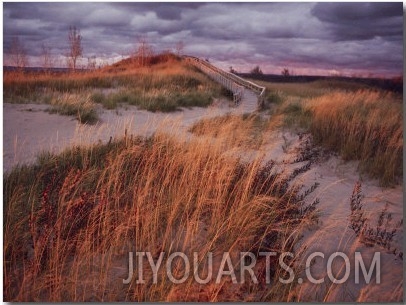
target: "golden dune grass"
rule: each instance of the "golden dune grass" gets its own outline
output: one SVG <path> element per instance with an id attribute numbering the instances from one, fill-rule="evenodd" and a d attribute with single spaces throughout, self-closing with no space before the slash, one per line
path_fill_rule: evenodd
<path id="1" fill-rule="evenodd" d="M 149 139 L 127 138 L 104 145 L 96 145 L 90 148 L 73 148 L 59 155 L 43 155 L 35 166 L 17 168 L 5 177 L 4 194 L 4 295 L 6 301 L 115 301 L 204 300 L 208 301 L 235 300 L 288 300 L 292 285 L 282 285 L 278 283 L 254 285 L 249 281 L 239 286 L 223 280 L 220 284 L 197 285 L 192 278 L 180 286 L 165 280 L 164 268 L 159 274 L 158 284 L 151 284 L 151 273 L 145 272 L 146 284 L 135 284 L 135 278 L 128 286 L 121 283 L 128 273 L 128 252 L 144 251 L 153 253 L 182 251 L 189 255 L 194 251 L 203 256 L 208 252 L 220 253 L 229 252 L 234 256 L 241 251 L 278 251 L 292 251 L 303 224 L 308 218 L 296 196 L 297 189 L 290 186 L 274 169 L 272 163 L 265 167 L 260 167 L 261 159 L 248 164 L 242 164 L 222 153 L 222 147 L 211 141 L 198 140 L 186 143 L 164 135 L 157 135 Z M 275 280 L 282 274 L 273 263 Z M 182 274 L 182 267 L 175 267 L 174 274 Z M 258 265 L 259 271 L 264 272 L 263 259 Z"/>
<path id="2" fill-rule="evenodd" d="M 225 149 L 229 149 L 237 147 L 248 149 L 258 149 L 263 144 L 265 133 L 268 129 L 270 124 L 269 120 L 262 118 L 257 115 L 254 114 L 250 115 L 228 115 L 205 119 L 199 121 L 190 128 L 191 132 L 198 136 L 206 136 L 221 139 L 223 140 Z"/>
<path id="3" fill-rule="evenodd" d="M 381 184 L 386 185 L 396 182 L 398 178 L 402 176 L 403 135 L 402 102 L 399 97 L 390 93 L 370 91 L 342 92 L 336 91 L 313 99 L 305 104 L 305 109 L 311 111 L 311 118 L 310 129 L 316 141 L 327 147 L 338 151 L 345 160 L 360 160 L 360 170 L 367 173 L 373 177 L 380 179 Z"/>

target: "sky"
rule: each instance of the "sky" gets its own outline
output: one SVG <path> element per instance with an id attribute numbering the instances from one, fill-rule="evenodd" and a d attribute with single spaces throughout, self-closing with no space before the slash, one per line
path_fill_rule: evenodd
<path id="1" fill-rule="evenodd" d="M 31 66 L 41 66 L 41 52 L 43 43 L 51 49 L 55 67 L 67 64 L 64 55 L 68 53 L 68 33 L 70 25 L 78 28 L 82 36 L 83 54 L 82 66 L 87 63 L 87 58 L 95 56 L 99 64 L 120 60 L 133 52 L 141 38 L 146 39 L 156 52 L 173 49 L 179 41 L 183 42 L 183 53 L 204 58 L 220 67 L 228 70 L 230 66 L 239 72 L 248 72 L 258 64 L 264 73 L 280 74 L 283 68 L 288 68 L 294 75 L 353 75 L 393 77 L 403 74 L 403 2 L 391 3 L 364 2 L 274 3 L 270 2 L 252 3 L 187 3 L 136 3 L 132 2 L 116 3 L 87 3 L 83 2 L 59 3 L 3 3 L 3 42 L 4 64 L 8 64 L 11 41 L 17 36 L 25 49 Z"/>

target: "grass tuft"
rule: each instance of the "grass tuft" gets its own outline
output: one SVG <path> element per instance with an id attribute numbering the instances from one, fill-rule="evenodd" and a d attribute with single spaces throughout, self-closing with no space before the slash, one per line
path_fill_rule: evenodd
<path id="1" fill-rule="evenodd" d="M 82 95 L 64 94 L 57 97 L 51 101 L 52 108 L 50 109 L 50 113 L 57 113 L 61 115 L 75 116 L 80 123 L 87 124 L 93 124 L 98 121 L 98 117 L 96 108 L 89 95 Z"/>

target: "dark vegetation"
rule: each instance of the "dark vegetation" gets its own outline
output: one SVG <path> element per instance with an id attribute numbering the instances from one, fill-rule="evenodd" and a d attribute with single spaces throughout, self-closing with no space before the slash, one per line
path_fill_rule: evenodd
<path id="1" fill-rule="evenodd" d="M 339 82 L 343 84 L 343 89 L 346 84 L 354 84 L 363 85 L 371 89 L 375 88 L 394 92 L 399 93 L 403 93 L 403 77 L 398 77 L 389 79 L 387 78 L 372 78 L 350 77 L 328 76 L 307 76 L 285 75 L 262 74 L 260 73 L 238 73 L 238 75 L 244 78 L 248 78 L 252 79 L 266 82 L 281 83 L 309 83 L 317 81 L 322 81 L 327 84 L 330 82 L 335 83 Z"/>

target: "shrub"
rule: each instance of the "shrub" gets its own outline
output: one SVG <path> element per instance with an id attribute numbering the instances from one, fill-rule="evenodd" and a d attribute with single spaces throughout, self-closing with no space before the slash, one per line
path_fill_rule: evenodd
<path id="1" fill-rule="evenodd" d="M 281 92 L 275 91 L 273 91 L 269 93 L 266 98 L 266 101 L 271 104 L 277 104 L 277 105 L 281 104 L 284 100 L 284 99 Z"/>

